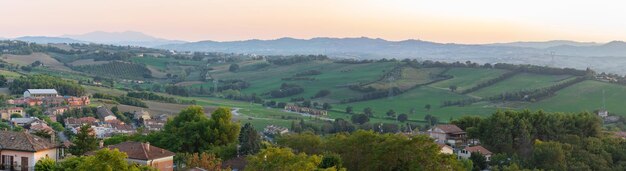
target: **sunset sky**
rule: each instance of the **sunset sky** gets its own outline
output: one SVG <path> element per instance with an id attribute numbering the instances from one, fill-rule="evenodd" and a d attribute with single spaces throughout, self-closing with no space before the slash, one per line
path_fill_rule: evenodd
<path id="1" fill-rule="evenodd" d="M 225 41 L 251 39 L 273 39 L 283 37 L 308 38 L 317 37 L 371 37 L 392 40 L 419 39 L 439 42 L 480 43 L 519 41 L 537 41 L 559 39 L 604 42 L 615 40 L 626 40 L 626 3 L 615 0 L 578 1 L 574 0 L 532 0 L 516 1 L 494 0 L 308 0 L 108 0 L 1 0 L 0 5 L 0 37 L 16 37 L 29 35 L 48 36 L 58 36 L 66 34 L 80 34 L 95 31 L 137 31 L 162 38 L 192 41 L 207 40 Z"/>

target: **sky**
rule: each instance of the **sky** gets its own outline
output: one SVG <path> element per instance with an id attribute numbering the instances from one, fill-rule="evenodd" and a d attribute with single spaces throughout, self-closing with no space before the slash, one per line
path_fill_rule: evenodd
<path id="1" fill-rule="evenodd" d="M 94 31 L 120 32 L 125 31 L 137 31 L 162 38 L 192 41 L 208 40 L 225 41 L 255 39 L 274 39 L 284 37 L 304 38 L 323 37 L 368 37 L 394 40 L 417 39 L 448 43 L 482 43 L 524 41 L 566 40 L 605 42 L 616 40 L 626 40 L 626 3 L 615 0 L 526 0 L 522 1 L 492 0 L 297 0 L 99 0 L 0 0 L 0 37 L 10 38 L 22 36 L 58 36 L 66 34 L 81 34 Z"/>

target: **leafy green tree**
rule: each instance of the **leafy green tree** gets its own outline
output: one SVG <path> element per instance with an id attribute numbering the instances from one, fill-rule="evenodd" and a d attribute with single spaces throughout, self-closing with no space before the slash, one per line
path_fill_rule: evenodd
<path id="1" fill-rule="evenodd" d="M 66 170 L 70 171 L 75 170 L 88 170 L 111 171 L 156 171 L 156 169 L 148 166 L 141 166 L 134 164 L 129 164 L 126 160 L 127 154 L 116 149 L 110 150 L 108 148 L 104 148 L 97 151 L 93 155 L 89 156 L 75 157 L 71 157 L 62 161 L 58 163 L 56 170 Z"/>
<path id="2" fill-rule="evenodd" d="M 82 155 L 86 153 L 87 152 L 97 149 L 97 139 L 93 133 L 92 134 L 92 130 L 91 126 L 86 124 L 86 125 L 81 126 L 79 131 L 76 135 L 76 137 L 74 141 L 73 140 L 73 145 L 69 147 L 69 152 L 74 155 Z"/>
<path id="3" fill-rule="evenodd" d="M 374 113 L 372 108 L 370 107 L 366 107 L 363 111 L 364 114 L 369 117 L 372 117 Z"/>
<path id="4" fill-rule="evenodd" d="M 324 110 L 328 110 L 332 108 L 332 106 L 328 103 L 324 102 L 326 103 L 323 103 L 322 107 Z"/>
<path id="5" fill-rule="evenodd" d="M 348 106 L 347 108 L 346 106 L 345 112 L 349 114 L 352 114 L 353 110 L 353 107 L 352 106 Z"/>
<path id="6" fill-rule="evenodd" d="M 5 76 L 4 75 L 0 75 L 0 87 L 5 87 L 7 84 L 7 80 Z"/>
<path id="7" fill-rule="evenodd" d="M 408 115 L 403 113 L 404 114 L 401 114 L 397 116 L 397 120 L 401 122 L 404 122 L 408 120 Z"/>
<path id="8" fill-rule="evenodd" d="M 15 113 L 13 114 L 12 115 L 11 113 L 10 118 L 22 118 L 23 116 L 19 114 Z"/>
<path id="9" fill-rule="evenodd" d="M 256 155 L 247 157 L 248 162 L 245 169 L 247 171 L 257 171 L 292 170 L 317 170 L 319 165 L 321 162 L 321 157 L 316 155 L 308 156 L 305 153 L 295 154 L 288 148 L 280 148 L 271 147 L 262 150 Z"/>
<path id="10" fill-rule="evenodd" d="M 260 150 L 261 146 L 261 138 L 257 131 L 254 128 L 252 124 L 248 123 L 246 123 L 242 128 L 239 135 L 239 143 L 240 147 L 239 152 L 240 155 L 246 155 L 255 154 Z"/>
<path id="11" fill-rule="evenodd" d="M 451 92 L 455 92 L 456 91 L 458 87 L 456 85 L 453 85 L 449 86 L 449 88 Z"/>
<path id="12" fill-rule="evenodd" d="M 396 116 L 396 112 L 392 109 L 390 109 L 390 110 L 386 112 L 386 115 L 389 117 L 393 117 L 391 118 L 396 117 L 395 114 Z"/>
<path id="13" fill-rule="evenodd" d="M 544 169 L 549 170 L 557 170 L 555 171 L 567 170 L 567 155 L 563 148 L 563 145 L 557 142 L 548 142 L 536 141 L 534 146 L 533 153 L 533 166 Z"/>
<path id="14" fill-rule="evenodd" d="M 351 116 L 351 119 L 353 123 L 358 124 L 363 124 L 367 122 L 369 122 L 369 118 L 368 115 L 362 114 L 355 114 Z"/>
<path id="15" fill-rule="evenodd" d="M 488 165 L 486 159 L 487 158 L 480 153 L 478 152 L 472 152 L 470 158 L 468 158 L 472 161 L 473 167 L 472 171 L 480 171 L 486 169 Z"/>
<path id="16" fill-rule="evenodd" d="M 47 157 L 45 157 L 36 162 L 35 166 L 35 170 L 40 171 L 55 171 L 56 165 L 55 161 Z"/>
<path id="17" fill-rule="evenodd" d="M 342 165 L 341 156 L 335 153 L 327 153 L 323 155 L 321 163 L 320 162 L 319 168 L 324 168 L 322 169 L 331 168 L 342 168 Z"/>
<path id="18" fill-rule="evenodd" d="M 298 134 L 290 134 L 281 136 L 276 139 L 276 143 L 281 146 L 291 148 L 294 152 L 298 153 L 315 154 L 321 154 L 322 150 L 322 145 L 323 145 L 322 141 L 320 137 L 311 132 L 305 132 Z"/>
<path id="19" fill-rule="evenodd" d="M 430 104 L 426 104 L 424 108 L 428 111 L 430 111 L 430 110 L 432 106 Z"/>
<path id="20" fill-rule="evenodd" d="M 161 132 L 151 135 L 148 139 L 158 145 L 172 151 L 180 152 L 195 153 L 205 151 L 210 149 L 214 146 L 221 146 L 230 144 L 236 142 L 239 134 L 240 129 L 239 124 L 231 121 L 232 115 L 228 108 L 219 108 L 213 112 L 210 119 L 204 114 L 202 107 L 193 105 L 181 111 L 178 116 L 167 122 Z"/>
<path id="21" fill-rule="evenodd" d="M 232 72 L 237 72 L 241 69 L 240 68 L 238 64 L 231 64 L 229 68 L 229 71 Z"/>

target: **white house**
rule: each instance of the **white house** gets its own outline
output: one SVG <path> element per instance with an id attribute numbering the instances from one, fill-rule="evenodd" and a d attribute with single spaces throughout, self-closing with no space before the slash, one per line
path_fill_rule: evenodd
<path id="1" fill-rule="evenodd" d="M 436 143 L 445 144 L 449 144 L 454 146 L 462 144 L 465 141 L 466 137 L 466 132 L 461 129 L 455 125 L 449 124 L 445 124 L 443 125 L 438 125 L 432 128 L 427 131 L 430 137 L 435 139 Z"/>
<path id="2" fill-rule="evenodd" d="M 486 157 L 486 161 L 490 161 L 492 153 L 490 151 L 479 145 L 480 146 L 476 146 L 466 147 L 463 149 L 458 151 L 457 155 L 459 159 L 468 159 L 471 157 L 471 153 L 477 152 Z"/>
<path id="3" fill-rule="evenodd" d="M 35 163 L 43 158 L 47 157 L 55 161 L 58 160 L 61 152 L 59 146 L 49 139 L 38 137 L 25 132 L 0 131 L 0 170 L 26 170 L 30 171 L 34 170 Z"/>
<path id="4" fill-rule="evenodd" d="M 25 98 L 30 97 L 54 97 L 58 96 L 58 92 L 54 89 L 27 89 L 24 93 L 23 95 Z"/>

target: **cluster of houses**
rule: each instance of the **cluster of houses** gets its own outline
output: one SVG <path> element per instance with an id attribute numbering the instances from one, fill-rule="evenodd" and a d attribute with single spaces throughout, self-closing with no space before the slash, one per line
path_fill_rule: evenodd
<path id="1" fill-rule="evenodd" d="M 284 107 L 285 110 L 288 111 L 294 112 L 307 114 L 319 116 L 325 116 L 327 115 L 327 111 L 325 110 L 321 110 L 312 108 L 302 107 L 295 105 L 289 104 Z"/>
<path id="2" fill-rule="evenodd" d="M 480 146 L 478 140 L 472 139 L 468 139 L 465 131 L 455 125 L 449 124 L 442 124 L 433 127 L 427 131 L 427 134 L 438 144 L 441 149 L 440 153 L 449 154 L 456 154 L 457 158 L 462 159 L 469 159 L 472 153 L 476 152 L 484 156 L 488 162 L 490 161 L 492 153 L 484 147 Z"/>
<path id="3" fill-rule="evenodd" d="M 65 146 L 57 143 L 53 136 L 49 139 L 33 135 L 26 132 L 0 131 L 0 170 L 17 170 L 30 171 L 34 170 L 35 163 L 44 158 L 48 158 L 57 161 L 61 160 L 65 153 Z M 153 146 L 148 143 L 134 142 L 126 142 L 115 145 L 105 146 L 101 140 L 99 148 L 117 149 L 122 152 L 126 153 L 128 157 L 126 162 L 150 166 L 162 171 L 170 171 L 174 170 L 173 159 L 176 153 L 157 147 Z M 89 152 L 85 155 L 93 155 L 95 152 Z"/>

